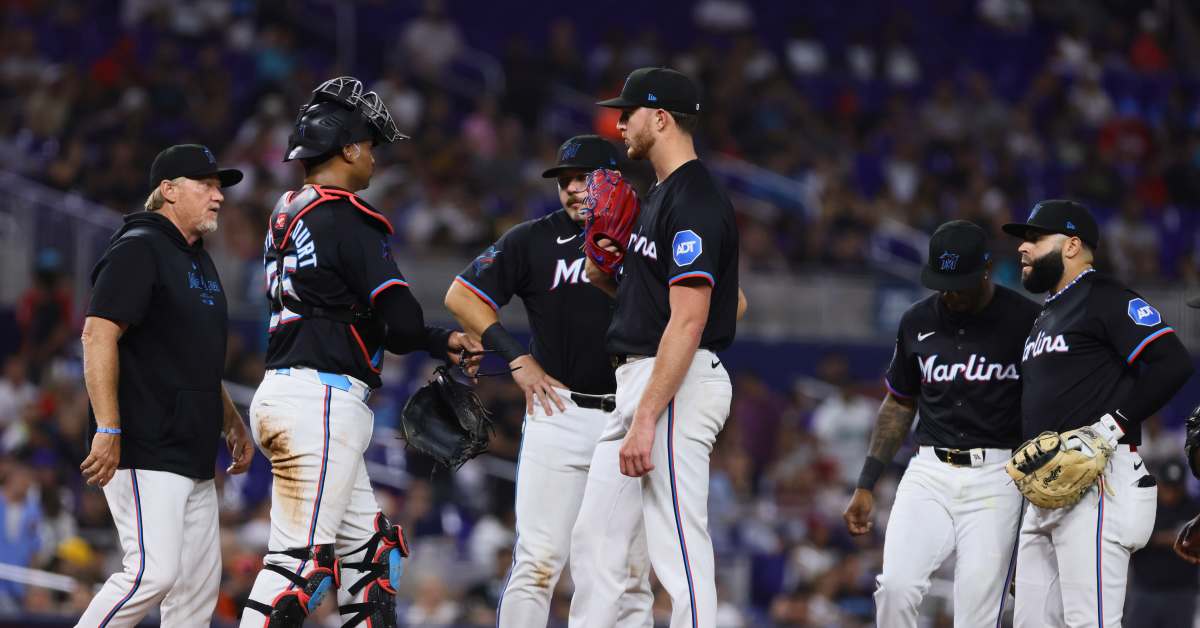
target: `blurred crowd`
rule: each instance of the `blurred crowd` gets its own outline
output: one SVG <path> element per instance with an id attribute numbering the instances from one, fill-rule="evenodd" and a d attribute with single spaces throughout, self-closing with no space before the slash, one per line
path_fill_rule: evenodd
<path id="1" fill-rule="evenodd" d="M 299 167 L 280 162 L 295 113 L 317 83 L 335 74 L 356 73 L 384 97 L 401 130 L 414 138 L 379 150 L 375 178 L 364 196 L 393 219 L 399 244 L 409 251 L 472 255 L 513 224 L 555 208 L 554 188 L 539 176 L 564 137 L 589 130 L 613 136 L 614 119 L 587 103 L 617 91 L 630 68 L 666 63 L 697 76 L 705 91 L 700 148 L 729 180 L 740 223 L 744 266 L 752 273 L 786 272 L 809 264 L 854 271 L 869 268 L 873 250 L 927 231 L 949 217 L 974 219 L 994 232 L 1000 278 L 1014 279 L 1013 245 L 997 228 L 1041 198 L 1067 195 L 1088 202 L 1103 220 L 1103 263 L 1136 285 L 1164 281 L 1200 283 L 1197 229 L 1200 224 L 1200 10 L 1188 3 L 976 1 L 872 3 L 860 0 L 793 8 L 736 0 L 654 4 L 680 28 L 668 31 L 547 15 L 537 35 L 497 38 L 508 19 L 515 34 L 529 30 L 521 14 L 472 21 L 468 2 L 348 2 L 358 31 L 348 43 L 333 27 L 335 3 L 232 0 L 94 2 L 11 0 L 0 12 L 0 167 L 125 212 L 141 208 L 149 162 L 161 147 L 183 141 L 204 143 L 248 178 L 230 191 L 212 247 L 232 302 L 257 303 L 263 225 L 277 196 L 298 183 Z M 876 372 L 853 373 L 845 356 L 832 351 L 789 387 L 772 386 L 754 372 L 735 372 L 733 411 L 713 453 L 710 523 L 717 554 L 722 626 L 870 626 L 887 506 L 908 452 L 903 451 L 878 492 L 880 510 L 873 534 L 853 540 L 839 518 L 858 470 L 882 392 Z M 22 585 L 0 578 L 0 614 L 79 615 L 96 584 L 119 566 L 119 549 L 101 492 L 82 486 L 76 466 L 85 454 L 87 405 L 76 348 L 81 304 L 73 303 L 56 253 L 39 255 L 29 290 L 12 306 L 19 348 L 0 360 L 0 562 L 68 575 L 72 586 Z M 512 466 L 519 445 L 523 403 L 518 390 L 503 378 L 484 378 L 479 393 L 501 421 L 490 455 L 449 476 L 387 441 L 374 448 L 381 507 L 406 530 L 414 550 L 401 590 L 403 625 L 492 624 L 514 541 Z M 258 569 L 268 533 L 267 470 L 261 457 L 246 477 L 219 476 L 225 570 L 217 620 L 233 623 Z M 1134 593 L 1155 574 L 1195 598 L 1196 570 L 1166 557 L 1163 541 L 1196 505 L 1186 490 L 1164 490 L 1173 514 L 1135 565 Z M 259 340 L 236 335 L 231 336 L 227 379 L 253 387 L 262 376 Z M 1142 452 L 1153 468 L 1179 456 L 1183 437 L 1151 420 Z M 394 425 L 402 393 L 373 397 L 379 433 Z M 388 368 L 420 381 L 424 357 L 390 358 Z M 552 614 L 564 621 L 571 578 L 563 576 Z M 933 597 L 929 617 L 949 617 L 944 596 Z M 656 606 L 662 618 L 669 605 L 660 589 Z"/>

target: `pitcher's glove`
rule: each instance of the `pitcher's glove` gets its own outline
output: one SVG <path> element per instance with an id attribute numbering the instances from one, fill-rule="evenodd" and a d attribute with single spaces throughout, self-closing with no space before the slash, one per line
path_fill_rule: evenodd
<path id="1" fill-rule="evenodd" d="M 1186 421 L 1186 429 L 1185 450 L 1187 459 L 1192 472 L 1195 477 L 1200 478 L 1200 469 L 1197 468 L 1196 452 L 1200 445 L 1200 406 L 1196 407 Z"/>
<path id="2" fill-rule="evenodd" d="M 455 470 L 472 458 L 486 451 L 493 426 L 489 411 L 485 408 L 471 387 L 456 380 L 451 374 L 447 365 L 437 367 L 433 379 L 414 394 L 403 408 L 400 419 L 401 436 L 409 446 L 428 456 L 440 465 Z"/>
<path id="3" fill-rule="evenodd" d="M 1006 465 L 1006 470 L 1022 494 L 1036 506 L 1049 509 L 1068 507 L 1080 501 L 1101 476 L 1115 448 L 1107 438 L 1092 427 L 1088 426 L 1062 433 L 1043 432 L 1020 447 Z"/>
<path id="4" fill-rule="evenodd" d="M 609 275 L 614 275 L 624 256 L 634 226 L 640 212 L 640 203 L 633 188 L 617 170 L 597 169 L 588 174 L 587 181 L 587 201 L 583 213 L 586 219 L 583 250 L 596 266 Z M 619 250 L 612 252 L 600 247 L 596 242 L 601 239 L 610 239 Z"/>

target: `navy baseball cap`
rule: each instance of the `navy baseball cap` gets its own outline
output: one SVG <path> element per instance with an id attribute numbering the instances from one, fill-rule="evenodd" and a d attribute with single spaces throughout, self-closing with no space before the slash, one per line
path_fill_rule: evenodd
<path id="1" fill-rule="evenodd" d="M 609 169 L 617 169 L 618 152 L 612 143 L 597 135 L 579 135 L 568 139 L 559 147 L 557 164 L 543 172 L 542 178 L 553 178 L 558 176 L 561 171 L 574 169 L 588 171 L 604 168 Z"/>
<path id="2" fill-rule="evenodd" d="M 1097 249 L 1099 241 L 1099 232 L 1097 224 L 1090 211 L 1082 204 L 1069 200 L 1052 199 L 1041 201 L 1034 206 L 1026 222 L 1022 223 L 1010 223 L 1003 225 L 1003 231 L 1008 234 L 1023 239 L 1031 232 L 1062 234 L 1079 238 L 1093 250 Z"/>
<path id="3" fill-rule="evenodd" d="M 150 188 L 156 188 L 161 181 L 174 179 L 180 176 L 195 179 L 201 179 L 209 177 L 217 177 L 221 187 L 228 187 L 236 184 L 243 179 L 243 173 L 236 169 L 219 169 L 214 155 L 206 146 L 195 144 L 183 144 L 169 147 L 158 154 L 152 164 L 149 179 Z"/>
<path id="4" fill-rule="evenodd" d="M 963 220 L 955 220 L 940 225 L 930 239 L 928 260 L 921 273 L 921 281 L 924 286 L 934 291 L 955 291 L 969 289 L 977 286 L 986 270 L 986 264 L 990 257 L 987 247 L 986 231 L 974 223 Z"/>
<path id="5" fill-rule="evenodd" d="M 687 76 L 673 69 L 658 67 L 645 67 L 633 71 L 627 78 L 621 92 L 620 96 L 595 103 L 600 106 L 623 109 L 629 109 L 641 107 L 665 110 L 685 114 L 699 114 L 701 107 L 697 87 Z"/>

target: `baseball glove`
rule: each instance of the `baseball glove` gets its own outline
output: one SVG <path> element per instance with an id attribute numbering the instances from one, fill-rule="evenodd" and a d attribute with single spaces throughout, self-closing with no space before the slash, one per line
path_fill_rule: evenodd
<path id="1" fill-rule="evenodd" d="M 587 180 L 587 198 L 585 211 L 586 223 L 583 251 L 596 266 L 609 275 L 614 275 L 623 258 L 633 229 L 640 211 L 640 203 L 633 188 L 617 170 L 597 169 L 589 174 Z M 599 239 L 610 239 L 619 249 L 613 253 L 597 245 Z"/>
<path id="2" fill-rule="evenodd" d="M 411 397 L 403 408 L 400 419 L 401 436 L 409 446 L 432 458 L 436 463 L 449 469 L 456 469 L 472 458 L 486 451 L 493 426 L 490 414 L 470 387 L 456 380 L 450 373 L 448 366 L 442 365 L 435 370 L 434 378 Z"/>
<path id="3" fill-rule="evenodd" d="M 1076 504 L 1101 476 L 1115 448 L 1091 427 L 1083 427 L 1059 434 L 1047 430 L 1022 445 L 1006 465 L 1006 470 L 1024 496 L 1036 506 L 1049 509 L 1062 508 Z"/>
<path id="4" fill-rule="evenodd" d="M 1200 479 L 1200 470 L 1196 465 L 1196 451 L 1200 446 L 1200 406 L 1197 406 L 1186 420 L 1186 428 L 1185 451 L 1188 463 L 1194 476 Z"/>

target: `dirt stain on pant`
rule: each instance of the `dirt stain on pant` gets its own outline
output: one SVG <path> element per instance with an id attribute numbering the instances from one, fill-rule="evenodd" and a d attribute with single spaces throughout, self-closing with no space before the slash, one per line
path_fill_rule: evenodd
<path id="1" fill-rule="evenodd" d="M 288 521 L 296 525 L 304 526 L 308 524 L 309 513 L 311 509 L 309 491 L 305 490 L 306 486 L 315 484 L 316 478 L 305 479 L 303 471 L 304 467 L 304 456 L 292 449 L 291 417 L 277 415 L 274 408 L 261 408 L 255 418 L 258 424 L 259 445 L 270 461 L 274 478 L 272 489 L 273 506 L 279 508 Z"/>

